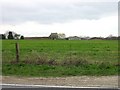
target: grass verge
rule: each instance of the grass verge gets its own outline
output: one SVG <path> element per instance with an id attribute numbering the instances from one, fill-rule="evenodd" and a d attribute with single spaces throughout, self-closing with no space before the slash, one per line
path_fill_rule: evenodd
<path id="1" fill-rule="evenodd" d="M 77 66 L 70 65 L 68 66 L 60 66 L 62 65 L 58 66 L 42 65 L 30 64 L 26 64 L 21 63 L 17 64 L 4 64 L 4 67 L 2 68 L 3 72 L 3 75 L 9 75 L 24 76 L 34 76 L 49 77 L 58 77 L 73 76 L 88 75 L 102 76 L 111 75 L 117 75 L 118 73 L 118 66 L 108 65 L 109 66 L 102 64 L 98 64 L 100 65 L 94 64 L 85 65 Z"/>

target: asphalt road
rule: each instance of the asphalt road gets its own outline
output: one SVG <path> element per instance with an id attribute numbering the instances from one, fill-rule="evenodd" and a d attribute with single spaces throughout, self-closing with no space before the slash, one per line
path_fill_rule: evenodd
<path id="1" fill-rule="evenodd" d="M 65 87 L 51 86 L 31 86 L 17 85 L 2 85 L 2 90 L 120 90 L 120 89 L 112 88 L 107 88 L 93 87 Z"/>

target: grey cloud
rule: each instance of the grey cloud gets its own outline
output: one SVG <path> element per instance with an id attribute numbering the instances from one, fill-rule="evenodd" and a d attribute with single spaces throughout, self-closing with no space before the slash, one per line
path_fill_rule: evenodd
<path id="1" fill-rule="evenodd" d="M 82 3 L 64 4 L 43 4 L 39 3 L 31 5 L 31 3 L 29 6 L 29 3 L 25 5 L 17 4 L 19 5 L 9 4 L 3 4 L 2 7 L 2 18 L 4 23 L 22 23 L 28 21 L 37 21 L 37 22 L 46 24 L 49 23 L 54 23 L 59 22 L 57 23 L 67 22 L 72 20 L 85 19 L 100 19 L 100 18 L 105 16 L 106 15 L 111 15 L 109 14 L 117 12 L 117 3 L 115 2 L 107 2 L 99 3 L 91 2 L 89 3 Z"/>

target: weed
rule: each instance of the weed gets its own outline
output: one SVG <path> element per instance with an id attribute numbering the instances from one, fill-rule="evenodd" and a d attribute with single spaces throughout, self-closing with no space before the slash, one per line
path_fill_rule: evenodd
<path id="1" fill-rule="evenodd" d="M 58 65 L 57 61 L 53 59 L 51 59 L 48 61 L 48 65 Z"/>
<path id="2" fill-rule="evenodd" d="M 88 61 L 82 58 L 74 57 L 69 57 L 64 60 L 62 60 L 61 64 L 64 65 L 69 66 L 69 65 L 73 66 L 86 65 L 88 64 Z"/>

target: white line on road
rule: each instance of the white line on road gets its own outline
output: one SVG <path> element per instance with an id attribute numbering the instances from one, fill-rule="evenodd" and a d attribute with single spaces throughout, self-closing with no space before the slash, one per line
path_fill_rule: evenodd
<path id="1" fill-rule="evenodd" d="M 117 89 L 117 87 L 113 87 L 107 86 L 103 87 L 97 86 L 83 87 L 79 87 L 71 86 L 58 86 L 44 85 L 32 85 L 18 84 L 1 84 L 0 86 L 3 86 L 1 85 L 6 86 L 12 86 L 25 87 L 39 87 L 52 88 L 112 88 Z"/>

